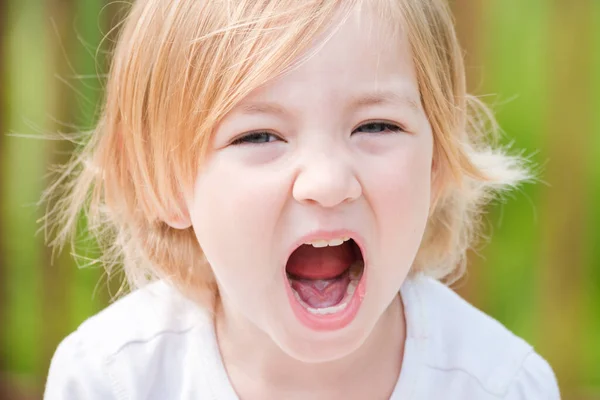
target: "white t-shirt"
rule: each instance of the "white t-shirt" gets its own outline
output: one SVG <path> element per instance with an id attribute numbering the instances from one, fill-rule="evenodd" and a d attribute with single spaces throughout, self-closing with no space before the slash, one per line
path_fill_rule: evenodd
<path id="1" fill-rule="evenodd" d="M 212 319 L 206 311 L 185 299 L 164 282 L 157 282 L 124 297 L 86 321 L 60 344 L 52 360 L 45 392 L 45 400 L 85 400 L 89 399 L 148 400 L 182 399 L 219 400 L 238 399 L 229 380 L 218 349 Z M 407 333 L 402 369 L 391 400 L 457 399 L 464 400 L 508 399 L 515 400 L 560 399 L 559 391 L 552 369 L 531 347 L 496 321 L 473 307 L 444 285 L 429 278 L 421 277 L 406 281 L 400 292 L 406 313 Z"/>

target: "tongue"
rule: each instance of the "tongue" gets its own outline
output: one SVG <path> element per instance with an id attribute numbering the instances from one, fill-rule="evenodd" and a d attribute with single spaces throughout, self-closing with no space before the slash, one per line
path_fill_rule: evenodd
<path id="1" fill-rule="evenodd" d="M 298 278 L 307 279 L 330 279 L 339 276 L 351 265 L 355 258 L 352 246 L 349 242 L 346 242 L 339 246 L 331 246 L 320 248 L 315 248 L 310 245 L 303 245 L 292 254 L 286 266 L 287 272 Z"/>
<path id="2" fill-rule="evenodd" d="M 339 246 L 318 248 L 308 245 L 303 245 L 292 254 L 287 265 L 287 272 L 292 275 L 290 279 L 291 285 L 305 303 L 314 308 L 322 308 L 334 306 L 343 299 L 350 280 L 348 273 L 344 273 L 355 259 L 354 253 L 351 244 L 347 242 Z"/>
<path id="3" fill-rule="evenodd" d="M 301 299 L 312 308 L 324 308 L 337 305 L 343 299 L 350 281 L 348 273 L 344 273 L 341 277 L 325 280 L 312 280 L 298 279 L 290 278 L 292 288 L 296 291 Z"/>

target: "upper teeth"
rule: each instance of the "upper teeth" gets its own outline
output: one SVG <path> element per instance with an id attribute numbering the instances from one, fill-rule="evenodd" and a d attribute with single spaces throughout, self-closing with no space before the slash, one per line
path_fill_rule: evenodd
<path id="1" fill-rule="evenodd" d="M 340 237 L 342 238 L 338 238 L 330 240 L 316 240 L 305 243 L 305 244 L 310 245 L 311 245 L 316 248 L 319 248 L 329 246 L 338 246 L 347 241 L 351 238 L 347 237 Z"/>

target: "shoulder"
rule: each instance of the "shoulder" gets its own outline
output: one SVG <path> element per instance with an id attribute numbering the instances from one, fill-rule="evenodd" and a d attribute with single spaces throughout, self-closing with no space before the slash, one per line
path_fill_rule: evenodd
<path id="1" fill-rule="evenodd" d="M 80 325 L 75 333 L 88 345 L 100 350 L 107 355 L 119 353 L 127 346 L 149 341 L 160 336 L 178 334 L 183 333 L 199 325 L 210 325 L 210 318 L 208 312 L 182 296 L 173 288 L 162 280 L 148 285 L 129 294 L 118 300 Z"/>
<path id="2" fill-rule="evenodd" d="M 193 332 L 196 339 L 201 339 L 212 331 L 210 314 L 186 299 L 165 283 L 157 282 L 135 291 L 117 301 L 99 313 L 82 323 L 79 328 L 60 343 L 52 359 L 46 385 L 45 399 L 66 399 L 93 398 L 112 399 L 133 398 L 130 391 L 132 387 L 144 387 L 138 384 L 162 368 L 164 357 L 174 358 L 183 356 L 191 342 L 188 333 Z"/>
<path id="3" fill-rule="evenodd" d="M 421 322 L 420 337 L 426 343 L 425 368 L 432 374 L 445 377 L 454 382 L 464 382 L 464 387 L 472 386 L 474 391 L 468 393 L 478 393 L 479 398 L 502 399 L 556 399 L 560 398 L 554 373 L 546 361 L 534 351 L 531 345 L 515 335 L 500 323 L 468 303 L 452 290 L 440 282 L 427 277 L 417 277 L 410 285 L 411 296 L 419 303 L 420 314 L 414 323 Z"/>
<path id="4" fill-rule="evenodd" d="M 102 358 L 90 356 L 81 342 L 80 336 L 75 332 L 63 339 L 52 358 L 44 395 L 44 400 L 51 400 L 66 399 L 70 400 L 81 399 L 118 399 L 117 394 L 112 390 L 109 376 L 104 368 Z"/>

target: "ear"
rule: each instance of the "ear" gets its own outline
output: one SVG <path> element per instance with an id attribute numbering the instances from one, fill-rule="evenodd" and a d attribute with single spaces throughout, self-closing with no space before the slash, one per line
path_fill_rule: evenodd
<path id="1" fill-rule="evenodd" d="M 164 222 L 172 228 L 181 230 L 189 228 L 192 224 L 188 204 L 183 193 L 178 196 L 176 207 L 173 207 L 164 218 Z"/>
<path id="2" fill-rule="evenodd" d="M 430 203 L 430 215 L 434 211 L 441 196 L 443 188 L 444 178 L 444 172 L 442 169 L 438 158 L 435 156 L 432 160 L 431 175 L 431 180 Z"/>
<path id="3" fill-rule="evenodd" d="M 187 211 L 185 215 L 180 215 L 174 214 L 165 218 L 165 223 L 171 227 L 171 228 L 183 230 L 188 228 L 192 225 L 191 220 Z"/>

